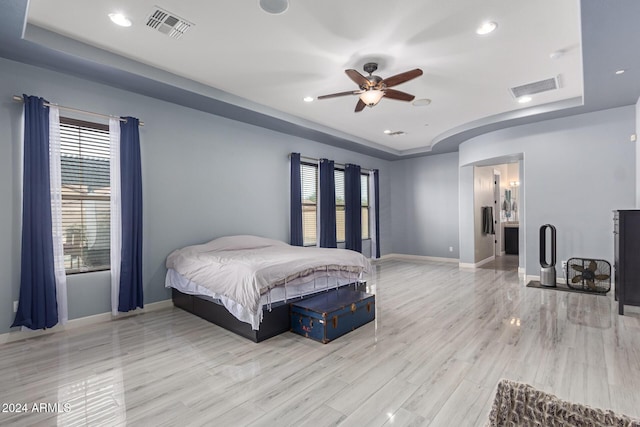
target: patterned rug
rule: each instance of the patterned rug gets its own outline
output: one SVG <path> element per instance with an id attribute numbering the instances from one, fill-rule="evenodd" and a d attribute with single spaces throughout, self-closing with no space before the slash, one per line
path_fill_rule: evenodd
<path id="1" fill-rule="evenodd" d="M 608 410 L 595 409 L 584 405 L 563 401 L 555 396 L 536 389 L 529 385 L 504 379 L 499 382 L 494 402 L 489 417 L 487 427 L 543 426 L 548 427 L 558 426 L 575 427 L 589 426 L 596 427 L 610 427 L 614 426 L 627 427 L 640 427 L 640 421 Z"/>

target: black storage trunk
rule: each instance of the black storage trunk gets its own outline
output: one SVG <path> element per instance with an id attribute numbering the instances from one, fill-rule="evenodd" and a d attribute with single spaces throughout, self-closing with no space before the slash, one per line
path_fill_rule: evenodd
<path id="1" fill-rule="evenodd" d="M 375 319 L 375 295 L 349 289 L 338 289 L 338 290 L 326 292 L 320 295 L 291 304 L 291 331 L 323 343 L 327 343 Z"/>

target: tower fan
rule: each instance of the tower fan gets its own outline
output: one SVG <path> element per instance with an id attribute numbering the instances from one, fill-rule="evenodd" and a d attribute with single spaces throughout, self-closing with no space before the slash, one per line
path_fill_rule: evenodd
<path id="1" fill-rule="evenodd" d="M 540 227 L 540 248 L 539 259 L 541 267 L 540 272 L 540 285 L 547 287 L 556 287 L 556 271 L 555 267 L 556 263 L 556 227 L 550 224 L 546 224 Z M 547 230 L 550 230 L 550 259 L 548 262 L 546 253 L 547 245 Z"/>

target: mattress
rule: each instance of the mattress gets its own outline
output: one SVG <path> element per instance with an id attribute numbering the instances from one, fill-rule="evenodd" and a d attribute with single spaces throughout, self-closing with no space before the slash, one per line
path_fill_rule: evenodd
<path id="1" fill-rule="evenodd" d="M 262 319 L 264 310 L 270 310 L 272 306 L 298 299 L 322 291 L 338 288 L 362 280 L 362 273 L 350 278 L 332 277 L 318 274 L 297 279 L 285 286 L 273 288 L 260 297 L 260 309 L 258 313 L 253 312 L 230 298 L 212 291 L 183 276 L 173 269 L 168 269 L 165 280 L 165 287 L 174 288 L 185 294 L 203 297 L 224 306 L 237 319 L 251 325 L 253 330 L 258 330 Z"/>

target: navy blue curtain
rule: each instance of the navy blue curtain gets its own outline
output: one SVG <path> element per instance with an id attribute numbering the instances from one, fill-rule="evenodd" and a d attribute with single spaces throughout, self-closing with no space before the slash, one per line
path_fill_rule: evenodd
<path id="1" fill-rule="evenodd" d="M 21 277 L 18 309 L 12 327 L 23 326 L 32 329 L 41 329 L 53 327 L 58 321 L 52 233 L 49 152 L 49 108 L 44 105 L 45 99 L 24 95 L 25 110 L 24 135 L 23 205 L 22 220 Z"/>
<path id="2" fill-rule="evenodd" d="M 361 176 L 360 178 L 361 169 L 359 165 L 347 164 L 345 167 L 345 247 L 358 252 L 362 252 L 362 235 L 361 212 Z"/>
<path id="3" fill-rule="evenodd" d="M 337 248 L 336 229 L 336 217 L 335 186 L 334 161 L 324 159 L 320 159 L 320 180 L 320 247 L 333 248 Z"/>
<path id="4" fill-rule="evenodd" d="M 374 223 L 376 239 L 377 240 L 376 245 L 376 255 L 375 253 L 376 258 L 380 258 L 380 247 L 381 243 L 380 236 L 380 232 L 379 201 L 379 172 L 376 168 L 374 171 L 374 190 L 375 200 L 374 204 L 375 220 L 375 225 Z"/>
<path id="5" fill-rule="evenodd" d="M 303 246 L 302 208 L 301 168 L 300 161 L 300 153 L 291 153 L 290 158 L 290 184 L 291 188 L 290 193 L 290 245 Z"/>
<path id="6" fill-rule="evenodd" d="M 125 312 L 143 307 L 142 256 L 142 183 L 139 129 L 139 120 L 132 117 L 125 117 L 126 121 L 121 123 L 120 142 L 121 192 L 122 222 L 122 231 L 121 270 L 118 311 Z"/>

